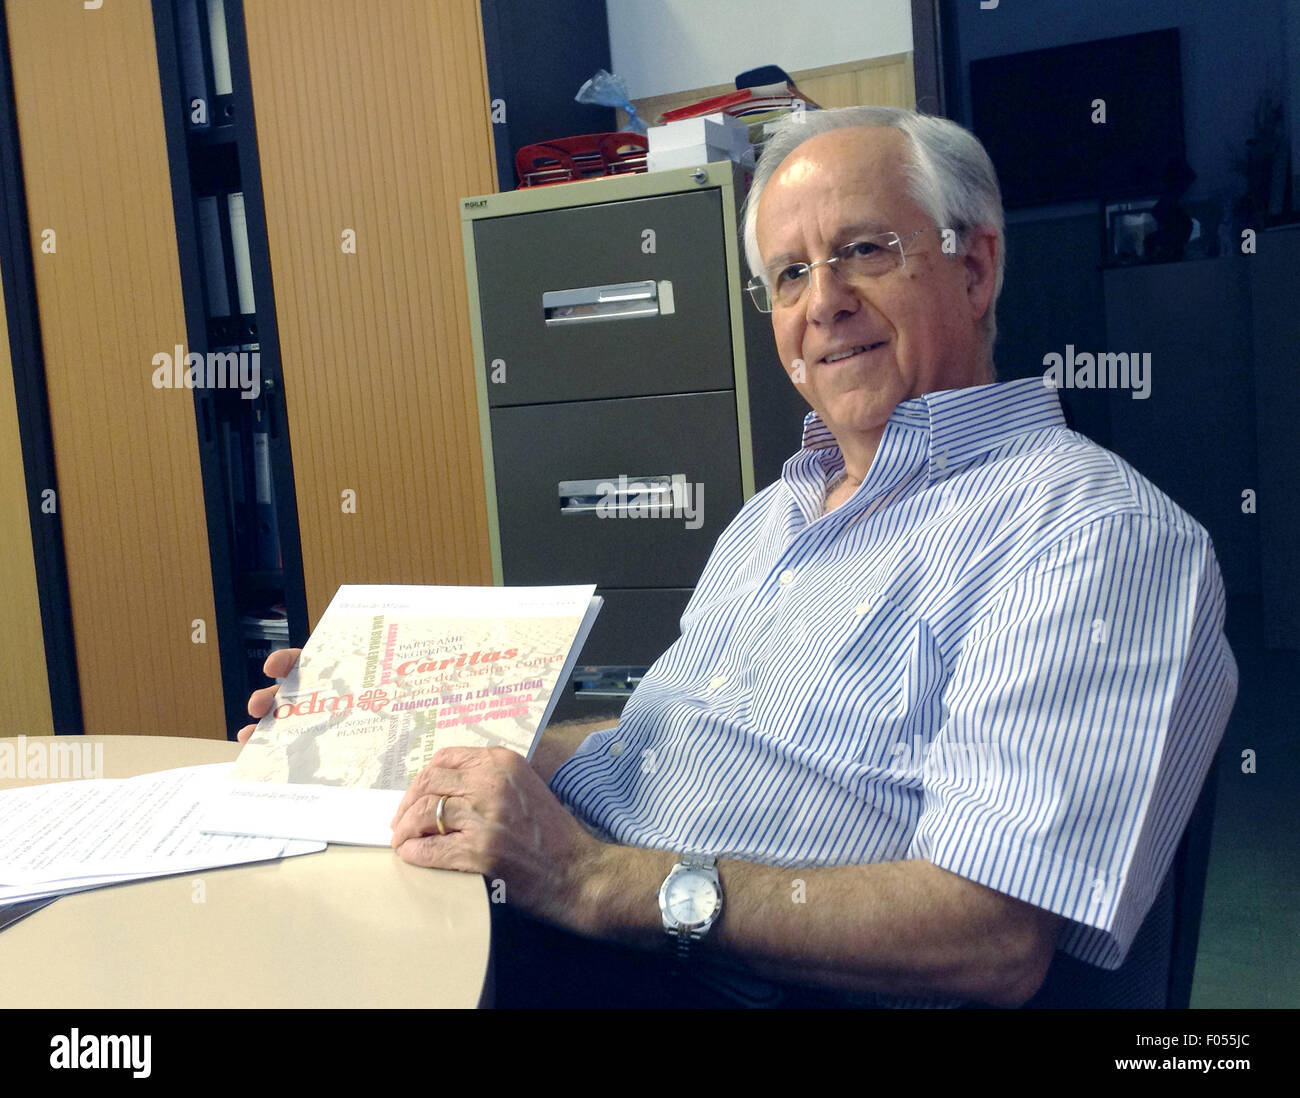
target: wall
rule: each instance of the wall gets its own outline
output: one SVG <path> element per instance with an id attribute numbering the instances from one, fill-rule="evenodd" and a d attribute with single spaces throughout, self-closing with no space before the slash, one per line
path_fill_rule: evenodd
<path id="1" fill-rule="evenodd" d="M 1243 150 L 1257 98 L 1268 82 L 1280 90 L 1286 87 L 1284 0 L 1254 0 L 1248 5 L 1220 3 L 1216 0 L 1143 0 L 1139 5 L 1120 0 L 1001 0 L 996 8 L 984 9 L 974 0 L 945 0 L 942 11 L 944 34 L 955 47 L 959 59 L 955 72 L 949 72 L 949 115 L 969 126 L 969 62 L 979 59 L 1178 26 L 1181 38 L 1187 159 L 1198 175 L 1188 194 L 1196 198 L 1223 188 L 1237 189 L 1240 177 L 1231 170 L 1230 155 Z"/>
<path id="2" fill-rule="evenodd" d="M 789 72 L 912 51 L 910 0 L 810 0 L 795 5 L 783 0 L 607 0 L 613 72 L 625 78 L 632 99 L 732 82 L 739 72 L 774 63 Z"/>
<path id="3" fill-rule="evenodd" d="M 1287 106 L 1290 123 L 1290 137 L 1293 154 L 1292 165 L 1293 205 L 1300 209 L 1300 155 L 1295 151 L 1300 149 L 1300 0 L 1288 0 L 1284 5 L 1283 16 L 1285 24 L 1285 54 L 1288 87 Z"/>
<path id="4" fill-rule="evenodd" d="M 1150 353 L 1149 395 L 1143 400 L 1124 390 L 1108 390 L 1110 448 L 1139 470 L 1205 527 L 1213 542 L 1228 595 L 1252 597 L 1260 593 L 1260 518 L 1242 510 L 1242 490 L 1258 488 L 1254 373 L 1250 351 L 1252 257 L 1229 255 L 1210 260 L 1141 265 L 1104 271 L 1106 349 Z M 1270 508 L 1282 493 L 1269 498 Z"/>
<path id="5" fill-rule="evenodd" d="M 1126 393 L 1063 393 L 1082 431 L 1130 460 L 1212 532 L 1230 597 L 1251 601 L 1268 585 L 1268 561 L 1260 555 L 1259 523 L 1240 513 L 1240 492 L 1257 484 L 1255 382 L 1249 295 L 1242 297 L 1243 261 L 1238 257 L 1100 272 L 1100 212 L 1096 201 L 1012 211 L 1007 218 L 1007 289 L 999 306 L 998 370 L 1004 378 L 1043 372 L 1042 355 L 1071 343 L 1081 349 L 1152 351 L 1152 399 L 1133 402 Z M 1200 0 L 1149 0 L 1138 6 L 1119 0 L 1001 0 L 995 9 L 981 9 L 975 0 L 942 0 L 948 98 L 952 117 L 969 125 L 969 65 L 972 60 L 1178 26 L 1180 30 L 1187 157 L 1198 177 L 1188 192 L 1191 198 L 1242 191 L 1245 182 L 1232 168 L 1232 157 L 1244 147 L 1258 95 L 1271 85 L 1284 94 L 1289 82 L 1284 5 L 1297 0 L 1265 0 L 1247 7 Z"/>

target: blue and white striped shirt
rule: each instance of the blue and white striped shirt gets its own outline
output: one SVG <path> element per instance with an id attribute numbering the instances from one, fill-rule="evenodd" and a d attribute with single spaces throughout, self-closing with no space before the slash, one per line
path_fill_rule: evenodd
<path id="1" fill-rule="evenodd" d="M 779 866 L 810 867 L 921 859 L 1068 919 L 1059 947 L 1088 963 L 1117 968 L 1156 895 L 1224 730 L 1236 691 L 1237 667 L 1222 632 L 1225 592 L 1207 532 L 1121 459 L 1065 426 L 1056 392 L 1033 378 L 928 394 L 896 406 L 864 482 L 843 506 L 823 514 L 827 484 L 844 466 L 833 436 L 814 412 L 806 418 L 802 449 L 785 463 L 781 479 L 750 499 L 719 539 L 681 620 L 682 634 L 644 676 L 616 728 L 591 735 L 553 778 L 552 789 L 575 813 L 619 843 L 705 852 Z"/>

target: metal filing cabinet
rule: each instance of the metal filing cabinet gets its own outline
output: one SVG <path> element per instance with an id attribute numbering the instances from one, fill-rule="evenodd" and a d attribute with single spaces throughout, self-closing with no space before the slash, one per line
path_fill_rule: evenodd
<path id="1" fill-rule="evenodd" d="M 626 176 L 463 199 L 461 205 L 495 582 L 517 585 L 596 582 L 606 601 L 556 713 L 560 719 L 617 710 L 623 700 L 592 668 L 646 668 L 678 637 L 680 614 L 719 534 L 754 490 L 734 177 L 730 164 Z M 649 500 L 678 503 L 678 517 L 608 517 L 608 509 L 625 502 L 632 512 Z M 694 519 L 680 506 L 688 502 L 700 507 Z"/>

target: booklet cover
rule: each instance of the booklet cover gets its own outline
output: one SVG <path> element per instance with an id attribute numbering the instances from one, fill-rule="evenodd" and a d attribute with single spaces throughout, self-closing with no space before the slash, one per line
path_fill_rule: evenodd
<path id="1" fill-rule="evenodd" d="M 237 759 L 228 790 L 208 803 L 204 831 L 387 846 L 391 835 L 389 823 L 407 787 L 437 750 L 447 746 L 504 746 L 530 758 L 603 601 L 594 595 L 595 585 L 526 588 L 344 585 L 336 593 L 276 697 L 274 708 L 260 723 Z"/>

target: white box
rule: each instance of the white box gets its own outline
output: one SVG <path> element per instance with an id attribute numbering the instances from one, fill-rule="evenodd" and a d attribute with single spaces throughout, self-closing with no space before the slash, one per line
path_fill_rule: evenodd
<path id="1" fill-rule="evenodd" d="M 748 145 L 748 127 L 724 114 L 714 114 L 684 119 L 649 128 L 647 133 L 648 145 L 650 153 L 710 145 L 725 150 L 730 158 L 742 153 Z"/>
<path id="2" fill-rule="evenodd" d="M 658 152 L 650 151 L 647 158 L 647 171 L 667 170 L 702 165 L 710 162 L 725 161 L 732 159 L 728 150 L 709 145 L 698 145 L 693 147 L 672 149 Z"/>

